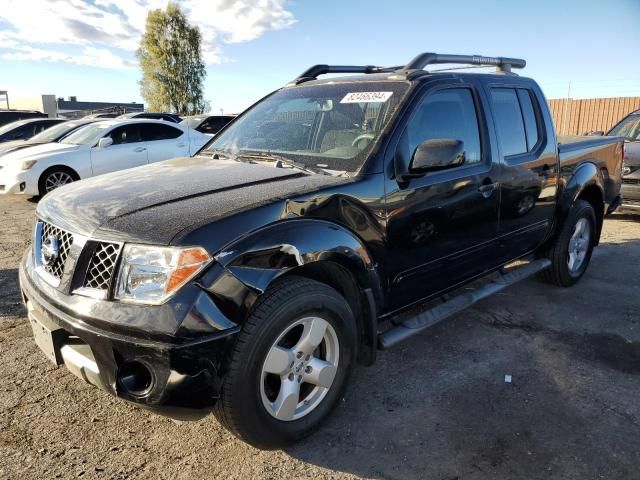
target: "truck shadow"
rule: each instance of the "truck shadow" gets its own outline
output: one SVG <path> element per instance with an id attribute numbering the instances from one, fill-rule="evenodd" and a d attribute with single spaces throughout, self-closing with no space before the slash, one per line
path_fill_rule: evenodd
<path id="1" fill-rule="evenodd" d="M 636 328 L 640 282 L 635 265 L 640 258 L 640 240 L 632 239 L 601 247 L 583 281 L 571 289 L 555 288 L 533 279 L 511 288 L 394 349 L 380 354 L 377 364 L 370 368 L 358 368 L 346 398 L 316 435 L 286 451 L 290 456 L 321 467 L 370 478 L 423 478 L 446 479 L 471 478 L 593 478 L 599 475 L 610 478 L 631 478 L 638 472 L 640 421 L 636 400 L 640 394 L 640 334 Z M 505 382 L 505 375 L 512 375 L 511 382 Z"/>
<path id="2" fill-rule="evenodd" d="M 0 317 L 17 315 L 23 312 L 22 300 L 21 299 L 17 269 L 4 269 L 0 271 Z"/>

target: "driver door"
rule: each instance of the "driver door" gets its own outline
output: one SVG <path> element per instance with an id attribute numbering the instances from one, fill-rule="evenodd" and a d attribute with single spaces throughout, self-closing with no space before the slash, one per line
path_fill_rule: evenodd
<path id="1" fill-rule="evenodd" d="M 488 140 L 488 133 L 479 92 L 474 85 L 459 86 L 431 89 L 418 101 L 398 142 L 395 156 L 407 171 L 415 151 L 425 141 L 439 139 L 463 141 L 465 158 L 464 164 L 443 170 L 429 171 L 404 181 L 395 178 L 387 180 L 386 195 L 389 256 L 387 263 L 387 276 L 389 283 L 389 307 L 391 312 L 448 289 L 493 267 L 498 256 L 497 243 L 499 220 L 500 190 L 498 182 L 501 164 L 493 161 Z"/>
<path id="2" fill-rule="evenodd" d="M 102 149 L 95 145 L 91 150 L 91 160 L 93 175 L 99 175 L 143 165 L 148 163 L 148 156 L 147 145 L 141 134 L 141 125 L 137 123 L 117 127 L 105 136 L 112 138 L 113 144 Z"/>

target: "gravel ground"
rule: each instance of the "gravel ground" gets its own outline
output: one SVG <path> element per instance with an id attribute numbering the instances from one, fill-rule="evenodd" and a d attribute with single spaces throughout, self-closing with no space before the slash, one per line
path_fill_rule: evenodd
<path id="1" fill-rule="evenodd" d="M 553 288 L 534 280 L 526 281 L 388 352 L 381 352 L 376 366 L 357 370 L 346 399 L 316 436 L 287 451 L 262 452 L 245 445 L 223 430 L 212 416 L 196 423 L 178 424 L 121 402 L 82 382 L 68 372 L 49 364 L 33 343 L 17 285 L 17 264 L 30 239 L 34 203 L 22 198 L 0 199 L 0 478 L 347 478 L 509 479 L 522 478 L 595 479 L 640 479 L 640 276 L 640 219 L 617 215 L 605 222 L 602 246 L 597 249 L 585 279 L 571 290 Z M 512 383 L 505 383 L 505 374 L 512 375 Z"/>

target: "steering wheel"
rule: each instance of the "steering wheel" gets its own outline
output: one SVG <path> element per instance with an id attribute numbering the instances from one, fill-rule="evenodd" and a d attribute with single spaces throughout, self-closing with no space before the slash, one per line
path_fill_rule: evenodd
<path id="1" fill-rule="evenodd" d="M 370 141 L 374 139 L 375 135 L 374 133 L 365 133 L 358 136 L 353 140 L 352 145 L 352 146 L 357 148 L 357 144 L 363 140 L 370 140 Z"/>

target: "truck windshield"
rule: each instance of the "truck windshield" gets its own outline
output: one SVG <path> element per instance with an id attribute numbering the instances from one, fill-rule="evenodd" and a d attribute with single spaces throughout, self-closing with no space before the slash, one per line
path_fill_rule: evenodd
<path id="1" fill-rule="evenodd" d="M 230 157 L 249 155 L 253 158 L 276 159 L 286 159 L 308 168 L 345 172 L 357 172 L 373 149 L 376 142 L 393 118 L 408 87 L 407 82 L 381 82 L 333 83 L 285 88 L 270 96 L 243 114 L 241 118 L 210 142 L 199 154 L 204 155 L 220 154 Z"/>

